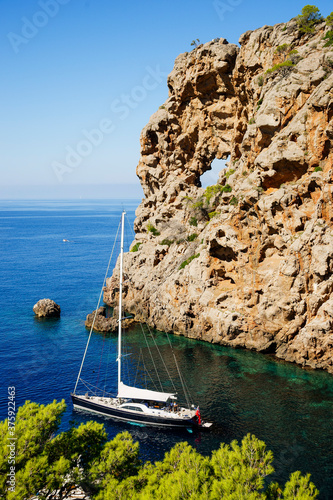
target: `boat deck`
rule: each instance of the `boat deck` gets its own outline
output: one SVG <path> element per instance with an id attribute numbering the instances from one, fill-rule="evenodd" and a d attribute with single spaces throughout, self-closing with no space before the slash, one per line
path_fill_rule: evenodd
<path id="1" fill-rule="evenodd" d="M 145 403 L 136 403 L 131 400 L 127 400 L 127 401 L 116 398 L 100 397 L 99 396 L 75 395 L 79 400 L 90 402 L 108 408 L 112 408 L 136 414 L 165 417 L 173 419 L 192 419 L 195 415 L 197 411 L 182 407 L 178 407 L 175 410 L 173 406 L 168 406 L 160 408 L 149 406 Z"/>

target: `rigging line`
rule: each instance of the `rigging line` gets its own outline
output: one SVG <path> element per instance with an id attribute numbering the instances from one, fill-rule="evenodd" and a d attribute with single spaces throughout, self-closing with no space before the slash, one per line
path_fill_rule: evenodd
<path id="1" fill-rule="evenodd" d="M 185 397 L 188 405 L 190 406 L 189 397 L 192 399 L 190 392 L 188 388 L 185 380 L 181 374 L 179 368 L 178 363 L 173 350 L 168 333 L 166 333 L 168 340 L 174 359 L 179 376 Z M 153 340 L 163 364 L 167 374 L 175 391 L 176 389 L 173 382 L 160 351 L 156 343 L 154 336 L 153 335 Z M 158 287 L 156 287 L 155 291 L 152 291 L 152 295 L 157 294 L 159 290 L 161 285 L 166 282 L 166 280 L 173 274 L 174 270 L 173 268 Z M 135 238 L 135 233 L 132 226 L 129 221 L 129 217 L 125 216 L 131 231 L 133 238 Z M 161 387 L 162 386 L 153 360 L 154 367 L 160 383 Z M 152 357 L 148 344 L 147 344 L 151 357 Z M 151 334 L 148 324 L 147 324 L 148 329 Z M 140 324 L 142 329 L 143 329 L 141 322 Z M 145 338 L 147 343 L 146 335 Z"/>
<path id="2" fill-rule="evenodd" d="M 188 396 L 192 397 L 191 396 L 185 381 L 181 375 L 177 361 L 167 332 L 166 331 L 167 336 L 172 352 L 180 378 L 187 404 L 189 404 Z M 154 337 L 151 333 L 153 340 L 163 364 L 167 374 L 176 393 L 176 389 L 171 376 L 166 366 L 165 362 L 157 345 Z M 159 286 L 156 287 L 155 291 L 152 291 L 152 295 L 157 294 L 159 290 L 161 285 L 163 285 L 166 281 L 173 273 L 175 269 L 172 269 Z M 131 233 L 135 239 L 135 233 L 131 224 L 130 225 L 129 219 L 126 214 L 125 217 L 128 223 Z M 157 374 L 158 378 L 159 378 L 154 362 L 153 362 L 155 370 Z M 148 329 L 151 334 L 148 323 L 147 324 Z M 141 322 L 140 324 L 142 329 L 143 329 Z M 152 357 L 150 350 L 149 351 Z M 160 378 L 159 380 L 161 385 Z"/>
<path id="3" fill-rule="evenodd" d="M 189 399 L 189 395 L 187 392 L 185 382 L 183 377 L 179 369 L 178 364 L 176 365 L 179 376 L 183 390 L 186 401 L 186 402 L 189 408 L 191 405 L 191 403 Z M 173 352 L 174 358 L 175 359 L 176 359 L 174 354 Z"/>
<path id="4" fill-rule="evenodd" d="M 109 346 L 107 355 L 106 368 L 105 373 L 104 386 L 103 390 L 105 393 L 105 389 L 108 375 L 110 363 L 110 359 L 111 349 L 113 345 L 111 341 L 109 341 Z"/>
<path id="5" fill-rule="evenodd" d="M 164 280 L 157 286 L 155 292 L 153 289 L 152 294 L 156 294 L 157 293 L 160 286 L 161 285 L 174 273 L 174 269 L 179 265 L 177 264 L 179 263 L 175 262 L 175 265 L 168 275 L 166 275 Z M 126 213 L 125 217 L 127 221 L 130 228 L 130 230 L 134 239 L 135 239 L 136 234 L 131 224 L 130 223 L 129 219 Z"/>
<path id="6" fill-rule="evenodd" d="M 109 341 L 109 347 L 106 359 L 106 364 L 104 380 L 103 393 L 104 396 L 105 391 L 107 375 L 108 371 L 109 359 L 110 343 Z M 106 337 L 106 333 L 105 331 L 105 335 Z M 104 349 L 104 344 L 103 347 Z"/>
<path id="7" fill-rule="evenodd" d="M 105 343 L 105 341 L 106 331 L 103 336 L 103 342 L 102 349 L 101 353 L 99 366 L 98 370 L 97 383 L 96 381 L 97 385 L 98 387 L 99 381 L 100 373 L 102 361 L 104 349 Z"/>
<path id="8" fill-rule="evenodd" d="M 135 378 L 134 382 L 134 386 L 136 385 L 137 381 L 137 380 L 139 369 L 141 357 L 143 358 L 142 351 L 141 347 L 140 350 L 140 352 L 138 361 L 137 366 Z"/>
<path id="9" fill-rule="evenodd" d="M 166 332 L 168 340 L 173 356 L 179 376 L 180 380 L 187 403 L 190 406 L 189 398 L 190 394 L 187 386 L 185 380 L 181 374 L 176 357 L 175 356 L 168 334 Z M 144 334 L 145 339 L 152 362 L 159 382 L 163 392 L 163 389 L 160 378 L 158 374 L 150 348 L 148 344 L 146 336 L 144 332 L 142 324 L 140 323 L 141 328 Z M 160 351 L 157 345 L 154 336 L 153 340 L 163 364 L 166 371 L 168 375 L 174 389 L 176 392 L 176 389 L 173 382 Z M 126 219 L 130 227 L 130 231 L 135 239 L 135 234 L 127 216 L 126 215 Z M 161 284 L 163 284 L 174 271 L 173 269 L 165 278 Z M 157 287 L 153 294 L 157 294 L 159 287 Z M 147 325 L 149 332 L 151 332 L 148 325 Z M 149 377 L 150 375 L 148 371 Z"/>
<path id="10" fill-rule="evenodd" d="M 177 391 L 171 376 L 165 362 L 161 352 L 156 342 L 155 336 L 154 336 L 149 327 L 149 325 L 147 325 L 148 330 L 152 337 L 154 342 L 155 347 L 157 351 L 168 376 L 173 388 L 176 393 Z"/>
<path id="11" fill-rule="evenodd" d="M 143 327 L 141 323 L 140 324 L 143 333 L 151 359 L 153 364 L 156 375 L 162 391 L 163 391 L 163 387 L 158 373 L 150 347 L 148 343 L 146 335 L 143 329 Z M 133 229 L 133 224 L 130 223 L 129 217 L 125 213 L 125 218 L 127 222 L 130 229 L 130 235 L 131 233 L 133 239 L 135 239 L 135 233 Z M 176 388 L 175 388 L 169 373 L 166 367 L 165 363 L 157 346 L 154 338 L 153 336 L 154 343 L 157 348 L 159 355 L 162 360 L 164 366 L 173 386 L 173 387 L 176 392 Z M 155 388 L 158 389 L 149 372 L 146 368 L 144 363 L 143 354 L 142 355 L 142 361 L 144 368 L 148 375 Z M 149 333 L 151 333 L 150 331 L 149 329 Z M 142 349 L 141 352 L 142 354 Z"/>
<path id="12" fill-rule="evenodd" d="M 128 334 L 126 334 L 126 329 L 122 328 L 122 362 L 122 377 L 130 386 L 131 384 L 130 367 L 130 363 L 129 358 L 131 355 L 132 346 L 128 339 Z M 125 311 L 124 314 L 125 316 Z"/>
<path id="13" fill-rule="evenodd" d="M 106 383 L 108 372 L 109 361 L 110 347 L 111 342 L 109 342 L 109 347 L 106 358 L 106 364 L 104 380 L 103 393 L 104 395 L 105 391 Z"/>
<path id="14" fill-rule="evenodd" d="M 80 379 L 84 386 L 85 385 L 90 391 L 90 388 L 93 388 L 100 391 L 102 390 L 96 386 L 95 386 L 89 382 L 86 381 L 82 379 Z M 105 393 L 113 397 L 115 397 L 114 394 L 107 391 L 105 391 Z"/>
<path id="15" fill-rule="evenodd" d="M 81 364 L 76 382 L 74 389 L 74 395 L 76 392 L 77 386 L 80 378 L 83 366 L 88 348 L 90 341 L 93 329 L 97 315 L 97 313 L 102 297 L 104 289 L 104 285 L 106 282 L 107 277 L 111 263 L 112 258 L 119 231 L 121 226 L 121 222 L 120 221 L 117 231 L 116 235 L 109 260 L 104 278 L 103 283 L 99 297 L 98 302 L 90 331 L 88 339 Z"/>
<path id="16" fill-rule="evenodd" d="M 192 396 L 188 388 L 188 386 L 184 377 L 182 376 L 181 376 L 185 389 L 186 390 L 185 395 L 187 402 L 188 405 L 192 404 L 193 400 Z"/>
<path id="17" fill-rule="evenodd" d="M 107 352 L 106 361 L 106 365 L 104 381 L 104 386 L 103 391 L 106 392 L 105 389 L 107 381 L 108 373 L 109 373 L 110 361 L 111 350 L 112 346 L 112 342 L 109 342 L 109 347 Z M 120 255 L 121 246 L 121 242 L 119 240 L 119 250 L 118 254 Z M 115 317 L 115 307 L 113 307 L 112 316 Z M 104 340 L 106 337 L 106 332 L 104 335 Z M 117 235 L 118 237 L 119 228 L 118 226 L 118 230 Z M 104 345 L 103 343 L 103 347 L 104 349 Z M 121 221 L 120 224 L 121 226 Z"/>
<path id="18" fill-rule="evenodd" d="M 98 388 L 93 385 L 89 383 L 84 381 L 85 380 L 80 379 L 82 384 L 90 391 L 95 395 L 97 395 L 97 394 L 96 390 L 93 389 L 96 389 L 98 390 Z"/>
<path id="19" fill-rule="evenodd" d="M 189 399 L 190 393 L 189 395 L 185 387 L 184 380 L 180 371 L 178 363 L 168 334 L 166 331 L 166 333 L 169 343 L 173 357 L 175 362 L 176 368 L 178 372 L 179 377 L 182 387 L 186 401 L 189 407 L 190 407 L 191 404 Z"/>
<path id="20" fill-rule="evenodd" d="M 133 224 L 132 226 L 129 220 L 129 217 L 127 217 L 127 213 L 125 216 L 126 220 L 127 221 L 130 228 L 130 232 L 131 232 L 133 238 L 135 239 L 135 233 L 133 229 Z"/>
<path id="21" fill-rule="evenodd" d="M 127 214 L 126 213 L 125 218 L 130 229 L 130 231 L 126 231 L 126 241 L 128 250 L 128 252 L 131 244 L 131 243 L 135 237 L 135 236 L 132 225 L 131 224 L 128 217 L 127 218 Z"/>
<path id="22" fill-rule="evenodd" d="M 130 365 L 129 358 L 131 355 L 130 349 L 130 345 L 128 342 L 127 337 L 124 330 L 122 330 L 124 332 L 122 335 L 123 340 L 125 340 L 125 342 L 123 342 L 123 352 L 125 349 L 125 354 L 122 354 L 122 357 L 124 357 L 123 366 L 123 375 L 126 370 L 127 382 L 131 385 Z"/>
<path id="23" fill-rule="evenodd" d="M 148 343 L 146 335 L 143 328 L 142 324 L 140 323 L 141 328 L 145 339 L 146 343 L 151 359 L 152 362 L 154 367 L 155 372 L 161 388 L 161 389 L 163 393 L 163 387 L 158 373 L 150 347 Z"/>
<path id="24" fill-rule="evenodd" d="M 185 378 L 183 376 L 183 380 L 186 390 L 186 391 L 190 400 L 191 403 L 193 400 L 191 393 L 186 382 Z"/>
<path id="25" fill-rule="evenodd" d="M 152 378 L 150 372 L 146 367 L 144 361 L 144 359 L 142 363 L 143 365 L 144 374 L 145 382 L 145 387 L 147 390 L 147 374 L 152 384 L 157 391 L 159 390 L 157 386 L 155 381 Z"/>
<path id="26" fill-rule="evenodd" d="M 152 293 L 153 295 L 158 293 L 161 285 L 163 285 L 166 281 L 174 272 L 174 268 L 173 268 L 168 275 L 166 275 L 163 281 L 157 286 L 156 285 L 156 289 L 152 291 Z M 129 219 L 126 213 L 125 217 L 128 224 L 130 228 L 131 233 L 133 238 L 135 239 L 136 235 L 132 226 L 130 223 Z M 175 266 L 173 267 L 177 267 L 178 265 L 175 261 Z"/>

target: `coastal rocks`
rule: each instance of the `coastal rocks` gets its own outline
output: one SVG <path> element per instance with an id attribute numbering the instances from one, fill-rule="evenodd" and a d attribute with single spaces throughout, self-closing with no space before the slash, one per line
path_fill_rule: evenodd
<path id="1" fill-rule="evenodd" d="M 60 306 L 50 299 L 41 299 L 33 306 L 33 310 L 37 317 L 46 318 L 55 318 L 60 317 L 61 310 Z"/>
<path id="2" fill-rule="evenodd" d="M 130 251 L 123 257 L 127 285 L 124 289 L 124 307 L 139 320 L 159 329 L 214 343 L 272 353 L 281 358 L 305 366 L 333 371 L 333 62 L 333 47 L 324 47 L 325 23 L 318 23 L 313 34 L 301 35 L 294 20 L 245 33 L 240 40 L 240 48 L 221 38 L 200 46 L 178 57 L 168 79 L 169 97 L 144 128 L 141 135 L 141 155 L 137 169 L 145 197 L 136 212 L 135 228 L 136 236 Z M 228 159 L 215 184 L 205 189 L 201 187 L 201 176 L 210 169 L 213 159 Z M 117 276 L 119 271 L 116 265 L 113 277 L 107 280 L 103 302 L 114 307 L 118 298 Z M 291 61 L 291 66 L 280 65 L 287 59 Z"/>
<path id="3" fill-rule="evenodd" d="M 106 309 L 103 305 L 100 308 L 87 315 L 85 323 L 85 326 L 90 329 L 93 326 L 94 331 L 106 333 L 107 332 L 115 332 L 118 328 L 118 308 L 115 308 L 111 317 L 106 317 Z M 123 329 L 126 329 L 134 323 L 134 319 L 127 319 L 122 322 Z"/>

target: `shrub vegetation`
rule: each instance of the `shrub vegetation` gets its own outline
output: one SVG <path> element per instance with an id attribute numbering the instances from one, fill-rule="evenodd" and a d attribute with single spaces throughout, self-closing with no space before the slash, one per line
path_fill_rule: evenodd
<path id="1" fill-rule="evenodd" d="M 319 492 L 310 480 L 310 475 L 303 476 L 299 471 L 293 473 L 283 487 L 276 482 L 269 482 L 268 476 L 274 472 L 272 451 L 267 450 L 264 442 L 249 434 L 239 443 L 235 440 L 228 444 L 221 443 L 219 448 L 206 458 L 185 442 L 180 442 L 167 452 L 163 460 L 143 464 L 139 457 L 139 444 L 134 442 L 130 432 L 124 431 L 109 442 L 103 424 L 91 421 L 55 435 L 59 428 L 62 416 L 66 408 L 64 401 L 52 403 L 46 406 L 27 401 L 17 412 L 15 430 L 16 436 L 15 491 L 9 490 L 8 479 L 10 470 L 8 445 L 10 438 L 7 420 L 0 422 L 0 497 L 9 500 L 28 499 L 36 496 L 42 500 L 68 499 L 74 487 L 79 486 L 89 498 L 96 500 L 146 500 L 150 499 L 177 500 L 253 499 L 260 500 L 312 500 L 318 497 Z"/>
<path id="2" fill-rule="evenodd" d="M 184 268 L 194 260 L 194 259 L 199 257 L 200 255 L 200 253 L 198 253 L 194 255 L 185 260 L 179 267 L 179 271 L 180 270 Z"/>
<path id="3" fill-rule="evenodd" d="M 289 68 L 295 65 L 294 64 L 290 59 L 289 61 L 289 59 L 275 65 L 271 68 L 267 69 L 265 73 L 268 74 L 278 71 L 285 68 Z"/>
<path id="4" fill-rule="evenodd" d="M 165 239 L 164 238 L 160 244 L 163 245 L 171 246 L 174 242 L 174 240 Z"/>
<path id="5" fill-rule="evenodd" d="M 307 5 L 302 8 L 301 14 L 297 16 L 296 21 L 297 19 L 298 28 L 300 33 L 313 33 L 315 29 L 316 24 L 317 24 L 323 20 L 319 10 L 316 6 L 312 5 Z"/>
<path id="6" fill-rule="evenodd" d="M 214 212 L 210 212 L 208 215 L 210 219 L 211 219 L 220 214 L 220 212 L 218 211 L 212 211 Z"/>
<path id="7" fill-rule="evenodd" d="M 333 45 L 333 30 L 329 30 L 325 35 L 323 38 L 323 40 L 326 40 L 324 47 L 328 47 Z"/>
<path id="8" fill-rule="evenodd" d="M 290 45 L 286 43 L 285 44 L 279 45 L 275 51 L 277 53 L 281 55 L 283 55 L 284 59 L 285 60 L 289 52 L 289 49 Z"/>
<path id="9" fill-rule="evenodd" d="M 231 175 L 235 173 L 235 169 L 230 169 L 226 171 L 225 174 L 226 178 L 228 179 Z"/>
<path id="10" fill-rule="evenodd" d="M 156 236 L 160 235 L 160 232 L 149 222 L 148 221 L 147 228 L 147 232 L 151 232 L 154 236 Z"/>
<path id="11" fill-rule="evenodd" d="M 332 13 L 328 15 L 325 21 L 326 21 L 327 26 L 332 27 L 333 27 L 333 12 L 330 12 Z"/>
<path id="12" fill-rule="evenodd" d="M 131 252 L 135 252 L 138 251 L 139 248 L 142 243 L 140 242 L 138 242 L 132 247 Z"/>

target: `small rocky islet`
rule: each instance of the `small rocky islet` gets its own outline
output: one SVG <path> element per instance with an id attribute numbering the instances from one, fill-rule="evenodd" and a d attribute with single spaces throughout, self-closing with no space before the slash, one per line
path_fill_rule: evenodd
<path id="1" fill-rule="evenodd" d="M 134 241 L 124 260 L 124 268 L 128 278 L 124 287 L 124 308 L 136 318 L 160 330 L 219 344 L 256 350 L 307 367 L 323 369 L 333 373 L 333 112 L 333 47 L 323 40 L 329 29 L 325 22 L 318 22 L 313 33 L 301 34 L 295 20 L 246 32 L 239 38 L 240 48 L 222 38 L 199 46 L 177 58 L 168 79 L 169 97 L 151 118 L 141 133 L 141 155 L 137 170 L 145 196 L 136 213 Z M 214 159 L 228 159 L 227 167 L 222 169 L 216 184 L 205 189 L 201 187 L 200 176 L 209 170 Z M 112 277 L 107 280 L 103 301 L 112 307 L 117 303 L 119 270 L 117 265 Z"/>
<path id="2" fill-rule="evenodd" d="M 50 299 L 41 299 L 33 306 L 33 310 L 36 316 L 40 318 L 59 318 L 61 313 L 61 309 L 59 305 L 54 301 Z"/>

